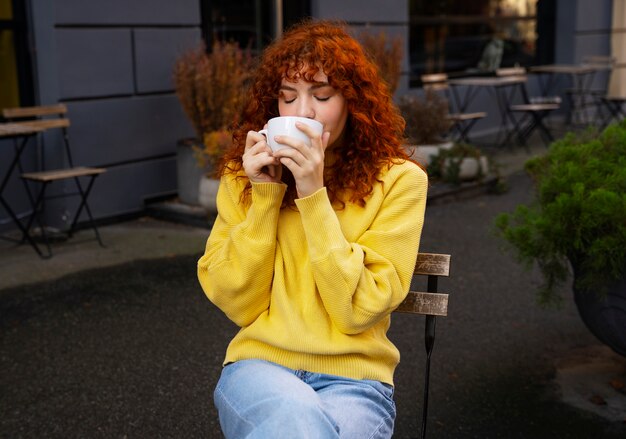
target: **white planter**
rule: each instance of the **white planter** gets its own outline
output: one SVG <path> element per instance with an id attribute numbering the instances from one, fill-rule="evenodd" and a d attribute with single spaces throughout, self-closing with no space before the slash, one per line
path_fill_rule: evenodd
<path id="1" fill-rule="evenodd" d="M 445 142 L 440 144 L 424 145 L 413 145 L 407 146 L 407 150 L 409 151 L 412 158 L 416 160 L 425 166 L 429 166 L 432 162 L 434 157 L 438 156 L 439 152 L 442 150 L 446 150 L 450 149 L 454 146 L 454 142 Z"/>
<path id="2" fill-rule="evenodd" d="M 481 176 L 487 175 L 489 169 L 487 157 L 481 156 L 479 159 L 468 157 L 462 159 L 459 166 L 459 180 L 464 181 L 474 180 Z M 450 159 L 445 159 L 443 162 L 443 174 L 447 174 L 447 169 L 450 165 Z"/>
<path id="3" fill-rule="evenodd" d="M 216 199 L 217 193 L 219 186 L 219 179 L 211 178 L 207 177 L 206 175 L 202 175 L 199 182 L 198 189 L 198 203 L 203 207 L 212 212 L 217 210 L 216 205 Z"/>

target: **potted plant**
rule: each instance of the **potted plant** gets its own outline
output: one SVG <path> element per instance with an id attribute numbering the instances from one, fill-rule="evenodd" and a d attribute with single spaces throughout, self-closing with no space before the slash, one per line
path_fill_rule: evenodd
<path id="1" fill-rule="evenodd" d="M 536 262 L 545 282 L 537 292 L 540 304 L 557 304 L 562 300 L 558 290 L 569 276 L 573 276 L 573 293 L 579 313 L 591 332 L 621 355 L 626 355 L 626 121 L 610 127 L 600 134 L 591 132 L 577 135 L 571 133 L 551 145 L 546 155 L 528 160 L 526 170 L 533 178 L 536 188 L 536 200 L 531 204 L 518 206 L 513 213 L 501 213 L 495 223 L 498 233 L 511 245 L 519 260 L 528 266 Z"/>
<path id="2" fill-rule="evenodd" d="M 401 98 L 398 105 L 400 111 L 406 122 L 405 134 L 407 139 L 407 147 L 411 152 L 413 157 L 427 166 L 432 162 L 432 158 L 437 156 L 441 150 L 451 148 L 454 143 L 446 141 L 445 136 L 450 129 L 452 123 L 448 117 L 448 102 L 433 90 L 425 89 L 423 97 L 408 95 Z"/>
<path id="3" fill-rule="evenodd" d="M 179 199 L 189 204 L 198 204 L 198 193 L 201 177 L 213 177 L 223 153 L 230 145 L 230 134 L 227 130 L 236 120 L 245 92 L 245 85 L 252 69 L 252 59 L 249 52 L 242 50 L 237 43 L 227 43 L 216 41 L 208 53 L 204 44 L 183 54 L 175 63 L 173 76 L 176 94 L 185 113 L 191 122 L 195 132 L 195 137 L 181 140 L 177 149 L 178 166 Z M 212 186 L 218 185 L 213 181 Z"/>
<path id="4" fill-rule="evenodd" d="M 488 158 L 484 155 L 480 149 L 473 145 L 465 143 L 454 143 L 451 148 L 441 149 L 437 155 L 433 157 L 428 168 L 429 176 L 454 185 L 458 185 L 465 181 L 480 180 L 488 174 L 489 170 L 489 163 Z"/>

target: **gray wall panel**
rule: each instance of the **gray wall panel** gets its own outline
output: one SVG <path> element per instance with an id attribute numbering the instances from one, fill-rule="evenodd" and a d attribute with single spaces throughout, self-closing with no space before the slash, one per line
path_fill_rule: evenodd
<path id="1" fill-rule="evenodd" d="M 577 17 L 577 31 L 589 31 L 606 30 L 611 28 L 612 6 L 612 0 L 578 0 Z"/>
<path id="2" fill-rule="evenodd" d="M 109 0 L 105 1 L 99 0 L 60 0 L 55 2 L 57 24 L 64 24 L 177 24 L 200 25 L 200 0 Z"/>
<path id="3" fill-rule="evenodd" d="M 577 6 L 577 1 L 567 0 L 557 0 L 556 28 L 555 35 L 555 63 L 574 63 L 575 51 L 574 34 L 576 26 Z"/>
<path id="4" fill-rule="evenodd" d="M 99 218 L 110 217 L 123 214 L 141 211 L 144 207 L 144 199 L 170 193 L 173 194 L 176 190 L 176 158 L 161 159 L 115 167 L 111 168 L 97 180 L 90 198 L 90 205 L 95 216 Z M 142 178 L 137 178 L 138 174 Z"/>
<path id="5" fill-rule="evenodd" d="M 56 33 L 58 52 L 60 94 L 62 99 L 127 94 L 133 93 L 134 89 L 133 78 L 132 46 L 131 31 L 127 29 L 58 29 Z"/>
<path id="6" fill-rule="evenodd" d="M 183 113 L 180 105 L 175 95 L 158 95 L 160 96 L 139 97 L 128 99 L 114 99 L 68 103 L 69 116 L 72 121 L 70 132 L 75 162 L 79 164 L 98 165 L 117 163 L 151 157 L 163 154 L 175 153 L 177 139 L 193 136 L 193 130 Z"/>
<path id="7" fill-rule="evenodd" d="M 406 23 L 408 20 L 408 0 L 344 0 L 340 1 L 334 0 L 318 0 L 312 2 L 312 15 L 319 18 L 330 19 L 339 19 L 354 22 L 370 21 L 377 22 L 399 22 Z"/>
<path id="8" fill-rule="evenodd" d="M 609 56 L 611 51 L 610 48 L 610 35 L 607 30 L 606 34 L 577 35 L 575 38 L 575 42 L 577 51 L 575 62 L 582 62 L 585 57 L 597 55 L 602 56 Z"/>
<path id="9" fill-rule="evenodd" d="M 173 66 L 177 58 L 186 50 L 196 47 L 201 41 L 201 33 L 199 28 L 189 29 L 134 29 L 134 34 L 137 92 L 141 93 L 165 91 L 173 91 L 172 74 Z"/>

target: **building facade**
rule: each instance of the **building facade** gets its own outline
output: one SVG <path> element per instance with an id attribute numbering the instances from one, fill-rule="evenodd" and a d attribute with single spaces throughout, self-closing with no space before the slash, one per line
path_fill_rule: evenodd
<path id="1" fill-rule="evenodd" d="M 96 219 L 104 220 L 142 213 L 147 201 L 176 194 L 176 146 L 179 139 L 192 136 L 193 130 L 183 113 L 173 89 L 172 68 L 175 60 L 185 50 L 197 46 L 202 39 L 225 38 L 253 41 L 252 48 L 261 49 L 283 27 L 305 16 L 346 21 L 355 32 L 382 32 L 402 38 L 405 47 L 402 74 L 397 96 L 419 89 L 419 73 L 441 69 L 466 70 L 473 61 L 466 54 L 480 46 L 477 35 L 486 38 L 499 25 L 515 24 L 538 37 L 522 43 L 522 51 L 529 50 L 535 62 L 579 63 L 586 55 L 610 55 L 612 0 L 450 1 L 433 2 L 402 0 L 305 0 L 301 1 L 251 0 L 230 1 L 212 0 L 108 0 L 0 0 L 0 57 L 0 82 L 2 105 L 41 105 L 64 102 L 69 110 L 71 142 L 77 164 L 104 167 L 108 170 L 97 180 L 89 201 Z M 44 134 L 25 152 L 22 165 L 26 169 L 52 168 L 59 165 L 61 137 L 53 132 Z M 70 188 L 60 185 L 49 193 L 57 197 L 45 204 L 46 222 L 60 228 L 68 225 L 78 201 L 77 197 L 65 196 Z M 19 177 L 13 176 L 2 194 L 20 216 L 28 217 L 31 207 Z M 14 153 L 11 141 L 0 141 L 0 177 L 4 175 Z M 13 228 L 6 212 L 0 207 L 0 231 Z M 484 131 L 496 128 L 498 117 L 488 117 L 478 128 Z M 516 17 L 493 17 L 516 5 L 520 8 Z M 424 4 L 437 3 L 441 9 L 426 10 Z M 496 108 L 486 108 L 490 114 L 495 114 Z M 469 8 L 459 13 L 459 5 Z"/>

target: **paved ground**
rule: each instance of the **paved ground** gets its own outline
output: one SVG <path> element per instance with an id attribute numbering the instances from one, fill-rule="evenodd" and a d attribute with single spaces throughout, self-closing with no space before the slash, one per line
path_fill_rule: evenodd
<path id="1" fill-rule="evenodd" d="M 201 253 L 208 230 L 144 218 L 101 228 L 107 248 L 99 248 L 87 229 L 71 241 L 54 246 L 54 258 L 43 262 L 27 247 L 0 242 L 0 437 L 176 437 L 220 437 L 210 397 L 224 349 L 235 328 L 205 299 L 195 280 L 195 262 Z M 562 310 L 541 310 L 533 300 L 539 274 L 523 272 L 492 234 L 491 221 L 495 215 L 529 199 L 532 183 L 519 169 L 525 155 L 509 154 L 498 157 L 511 190 L 502 195 L 481 195 L 473 198 L 428 206 L 421 249 L 453 254 L 452 276 L 441 285 L 452 294 L 449 317 L 438 321 L 431 382 L 429 429 L 431 437 L 468 438 L 567 438 L 626 438 L 626 394 L 617 387 L 626 380 L 626 361 L 600 345 L 582 324 L 570 299 Z M 421 394 L 423 361 L 422 321 L 412 316 L 395 316 L 390 335 L 404 356 L 397 372 L 398 439 L 416 435 Z M 569 289 L 562 290 L 568 300 Z"/>

